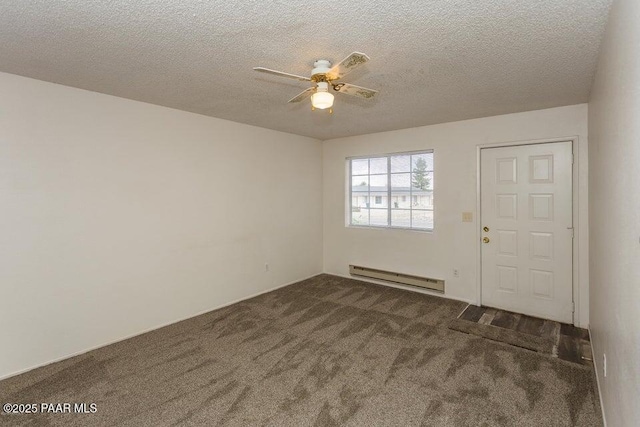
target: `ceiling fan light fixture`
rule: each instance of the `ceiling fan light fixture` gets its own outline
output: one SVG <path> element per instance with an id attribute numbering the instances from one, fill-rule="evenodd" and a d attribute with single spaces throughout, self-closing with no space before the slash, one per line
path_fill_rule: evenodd
<path id="1" fill-rule="evenodd" d="M 334 95 L 328 92 L 328 83 L 324 82 L 319 82 L 317 87 L 317 91 L 311 97 L 311 103 L 314 108 L 323 109 L 332 108 L 334 100 Z"/>

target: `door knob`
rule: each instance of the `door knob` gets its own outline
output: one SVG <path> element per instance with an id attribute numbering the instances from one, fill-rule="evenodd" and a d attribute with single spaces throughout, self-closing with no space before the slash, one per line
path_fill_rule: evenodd
<path id="1" fill-rule="evenodd" d="M 490 241 L 491 240 L 487 237 L 484 237 L 483 239 L 483 243 L 489 243 Z"/>
<path id="2" fill-rule="evenodd" d="M 485 232 L 489 232 L 489 227 L 485 226 L 484 228 L 483 226 L 483 231 Z"/>

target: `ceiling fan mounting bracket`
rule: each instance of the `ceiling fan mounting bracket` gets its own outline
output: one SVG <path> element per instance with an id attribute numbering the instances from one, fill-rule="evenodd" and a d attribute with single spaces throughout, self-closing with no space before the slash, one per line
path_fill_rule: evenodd
<path id="1" fill-rule="evenodd" d="M 329 60 L 320 59 L 315 61 L 313 65 L 314 67 L 314 73 L 316 69 L 320 72 L 325 72 L 330 70 L 332 66 L 332 64 Z"/>

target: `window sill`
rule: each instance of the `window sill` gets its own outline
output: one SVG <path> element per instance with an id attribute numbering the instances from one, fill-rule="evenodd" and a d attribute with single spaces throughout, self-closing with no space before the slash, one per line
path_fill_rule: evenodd
<path id="1" fill-rule="evenodd" d="M 345 228 L 351 229 L 374 230 L 378 230 L 401 231 L 406 231 L 422 233 L 433 234 L 435 229 L 422 229 L 403 227 L 398 227 L 376 226 L 363 226 L 347 224 Z"/>

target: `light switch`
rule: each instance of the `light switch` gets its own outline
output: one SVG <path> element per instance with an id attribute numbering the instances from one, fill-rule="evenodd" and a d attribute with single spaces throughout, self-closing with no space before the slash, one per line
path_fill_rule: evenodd
<path id="1" fill-rule="evenodd" d="M 473 221 L 473 217 L 472 212 L 463 212 L 462 215 L 462 222 L 471 222 Z"/>

